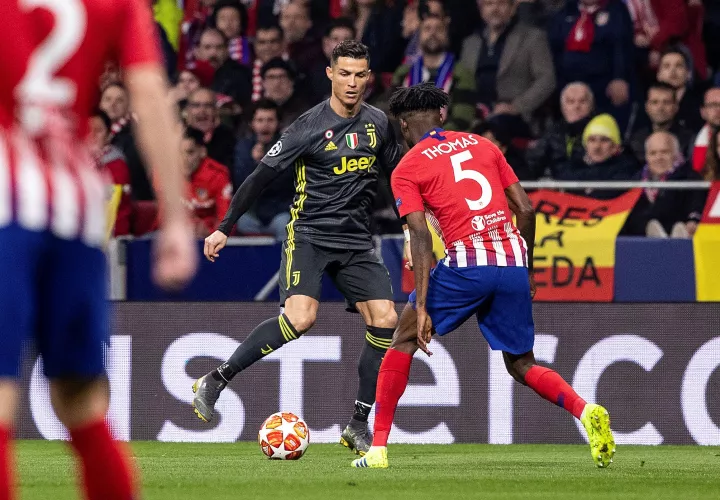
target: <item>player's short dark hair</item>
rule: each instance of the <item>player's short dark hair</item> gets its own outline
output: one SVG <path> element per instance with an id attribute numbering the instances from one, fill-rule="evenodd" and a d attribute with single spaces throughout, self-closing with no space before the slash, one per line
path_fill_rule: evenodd
<path id="1" fill-rule="evenodd" d="M 336 64 L 340 57 L 346 57 L 354 59 L 366 59 L 370 63 L 370 56 L 368 47 L 360 42 L 353 40 L 349 40 L 339 43 L 333 50 L 331 60 L 333 65 Z"/>
<path id="2" fill-rule="evenodd" d="M 192 141 L 198 146 L 205 146 L 204 136 L 203 132 L 193 127 L 189 126 L 185 128 L 183 135 L 184 138 Z"/>
<path id="3" fill-rule="evenodd" d="M 197 40 L 201 40 L 203 36 L 207 33 L 214 33 L 218 35 L 222 38 L 223 44 L 223 45 L 227 47 L 229 43 L 229 41 L 226 35 L 221 31 L 215 27 L 211 26 L 208 26 L 202 30 Z"/>
<path id="4" fill-rule="evenodd" d="M 391 96 L 389 102 L 389 110 L 392 115 L 398 118 L 403 118 L 410 114 L 418 112 L 438 111 L 449 104 L 449 97 L 444 90 L 437 87 L 432 83 L 427 82 L 407 87 L 398 88 Z"/>
<path id="5" fill-rule="evenodd" d="M 112 128 L 112 121 L 109 116 L 106 112 L 99 108 L 96 108 L 92 111 L 91 118 L 99 118 L 104 124 L 108 131 Z"/>
<path id="6" fill-rule="evenodd" d="M 345 29 L 349 30 L 352 34 L 353 40 L 356 36 L 356 29 L 354 23 L 351 18 L 345 17 L 341 17 L 334 19 L 330 22 L 325 30 L 324 37 L 329 38 L 335 29 Z"/>
<path id="7" fill-rule="evenodd" d="M 265 98 L 261 98 L 251 106 L 250 115 L 253 119 L 258 110 L 270 110 L 275 112 L 279 121 L 281 118 L 281 110 L 279 105 L 275 102 L 269 99 Z"/>
<path id="8" fill-rule="evenodd" d="M 657 90 L 670 92 L 673 96 L 673 100 L 677 100 L 676 93 L 676 89 L 671 85 L 667 83 L 658 81 L 653 81 L 649 86 L 647 91 L 646 98 L 649 96 L 651 90 Z"/>

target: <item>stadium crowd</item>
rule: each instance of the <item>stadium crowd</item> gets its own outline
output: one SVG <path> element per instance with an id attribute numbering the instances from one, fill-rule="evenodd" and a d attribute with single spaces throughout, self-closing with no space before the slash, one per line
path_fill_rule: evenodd
<path id="1" fill-rule="evenodd" d="M 358 39 L 370 48 L 372 73 L 365 100 L 383 110 L 393 89 L 431 80 L 448 93 L 452 102 L 445 111 L 447 129 L 476 132 L 498 145 L 521 180 L 545 179 L 594 181 L 645 180 L 720 180 L 720 2 L 695 0 L 286 0 L 154 0 L 158 39 L 163 48 L 173 99 L 186 127 L 182 148 L 188 182 L 186 205 L 195 215 L 197 237 L 207 237 L 223 216 L 232 195 L 282 133 L 299 115 L 330 95 L 330 82 L 324 73 L 333 48 L 343 40 Z M 124 189 L 114 234 L 145 234 L 157 226 L 153 189 L 134 142 L 132 105 L 114 67 L 109 66 L 101 79 L 99 108 L 92 122 L 92 137 L 98 161 Z M 706 192 L 645 189 L 627 222 L 622 234 L 690 238 L 697 227 Z M 266 234 L 282 240 L 294 189 L 291 168 L 236 225 L 238 234 Z M 387 185 L 376 202 L 376 232 L 399 231 Z M 595 191 L 589 196 L 604 197 L 608 191 Z"/>

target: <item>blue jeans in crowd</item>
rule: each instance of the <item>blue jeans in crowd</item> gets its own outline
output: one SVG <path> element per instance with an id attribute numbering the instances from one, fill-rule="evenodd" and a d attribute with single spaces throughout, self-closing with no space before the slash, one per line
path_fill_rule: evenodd
<path id="1" fill-rule="evenodd" d="M 247 213 L 239 219 L 236 226 L 239 233 L 244 234 L 267 234 L 271 235 L 278 241 L 283 241 L 286 237 L 286 227 L 291 218 L 289 213 L 285 212 L 277 215 L 266 225 L 261 222 L 254 214 Z"/>

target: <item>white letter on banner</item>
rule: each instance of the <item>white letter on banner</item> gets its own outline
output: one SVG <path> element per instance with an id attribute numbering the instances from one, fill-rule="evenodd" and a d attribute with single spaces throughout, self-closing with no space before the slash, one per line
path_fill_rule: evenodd
<path id="1" fill-rule="evenodd" d="M 513 412 L 514 406 L 513 387 L 516 382 L 507 372 L 501 351 L 493 351 L 489 348 L 488 365 L 489 369 L 488 380 L 488 444 L 513 444 Z M 536 335 L 533 349 L 536 360 L 550 364 L 554 363 L 559 338 L 551 335 Z"/>
<path id="2" fill-rule="evenodd" d="M 272 361 L 280 363 L 279 383 L 279 411 L 304 412 L 304 370 L 303 363 L 308 362 L 341 362 L 341 338 L 336 336 L 303 336 L 298 339 L 287 344 L 281 349 L 274 352 L 263 358 L 263 361 Z M 320 430 L 309 428 L 313 442 L 322 443 L 336 442 L 341 432 L 340 426 L 335 424 L 329 428 Z"/>
<path id="3" fill-rule="evenodd" d="M 683 416 L 688 430 L 695 441 L 701 445 L 720 445 L 720 428 L 713 421 L 708 410 L 706 396 L 707 385 L 713 372 L 720 366 L 720 337 L 716 337 L 703 345 L 692 357 L 684 374 L 682 383 L 681 400 Z"/>
<path id="4" fill-rule="evenodd" d="M 113 434 L 119 440 L 128 441 L 130 437 L 131 368 L 132 364 L 131 353 L 132 340 L 130 336 L 118 335 L 112 335 L 110 339 L 110 348 L 107 352 L 107 369 L 110 386 L 110 404 L 108 417 Z M 50 398 L 49 385 L 42 372 L 43 367 L 41 358 L 37 358 L 31 374 L 29 392 L 30 407 L 33 420 L 39 432 L 45 440 L 67 440 L 69 436 L 66 430 L 53 411 Z"/>
<path id="5" fill-rule="evenodd" d="M 434 384 L 408 384 L 405 392 L 398 403 L 398 407 L 452 407 L 459 406 L 461 401 L 459 378 L 455 364 L 449 353 L 435 338 L 430 346 L 434 356 L 428 357 L 419 350 L 414 357 L 414 363 L 421 361 L 428 366 L 435 380 Z M 456 440 L 445 422 L 441 422 L 428 431 L 416 432 L 405 431 L 393 424 L 391 430 L 390 443 L 451 444 Z M 374 426 L 375 406 L 374 405 L 369 418 L 370 429 Z"/>
<path id="6" fill-rule="evenodd" d="M 639 365 L 646 371 L 650 371 L 661 358 L 663 354 L 662 350 L 652 341 L 636 335 L 615 335 L 601 340 L 591 347 L 579 362 L 574 377 L 572 386 L 581 397 L 590 402 L 595 402 L 598 382 L 605 370 L 613 364 L 619 362 L 631 362 Z M 635 431 L 624 433 L 614 431 L 615 440 L 617 444 L 659 445 L 663 442 L 663 438 L 651 422 L 646 422 L 643 427 Z M 581 422 L 576 418 L 575 422 L 582 437 L 587 441 L 587 434 Z"/>
<path id="7" fill-rule="evenodd" d="M 213 333 L 191 333 L 175 340 L 167 349 L 163 358 L 161 367 L 162 379 L 167 391 L 178 400 L 188 404 L 192 403 L 193 395 L 191 388 L 195 381 L 186 374 L 185 367 L 190 359 L 197 357 L 210 357 L 225 361 L 240 344 L 236 341 L 226 336 Z M 169 420 L 165 421 L 157 437 L 158 441 L 187 442 L 235 442 L 241 435 L 244 425 L 244 406 L 238 395 L 229 388 L 225 388 L 219 398 L 215 407 L 216 417 L 219 421 L 218 425 L 211 429 L 201 431 L 182 429 Z"/>

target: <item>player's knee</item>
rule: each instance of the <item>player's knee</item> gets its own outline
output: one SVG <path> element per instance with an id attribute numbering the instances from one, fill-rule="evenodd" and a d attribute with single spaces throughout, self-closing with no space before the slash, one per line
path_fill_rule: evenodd
<path id="1" fill-rule="evenodd" d="M 511 365 L 506 365 L 507 370 L 509 374 L 514 380 L 523 385 L 527 385 L 526 384 L 524 380 L 524 377 L 520 375 L 518 371 Z"/>
<path id="2" fill-rule="evenodd" d="M 104 418 L 109 408 L 109 382 L 104 376 L 92 379 L 52 380 L 50 386 L 51 403 L 59 420 L 68 428 L 75 428 L 91 422 L 95 422 Z"/>
<path id="3" fill-rule="evenodd" d="M 393 308 L 390 311 L 377 321 L 375 326 L 382 328 L 394 329 L 397 325 L 398 318 L 397 314 Z"/>
<path id="4" fill-rule="evenodd" d="M 370 324 L 375 327 L 386 329 L 395 329 L 397 325 L 398 317 L 392 302 L 388 301 L 380 310 L 375 311 L 372 315 Z"/>
<path id="5" fill-rule="evenodd" d="M 16 381 L 0 381 L 0 426 L 11 427 L 14 421 L 18 398 L 19 391 Z"/>
<path id="6" fill-rule="evenodd" d="M 316 313 L 309 311 L 287 311 L 286 309 L 285 314 L 296 331 L 300 334 L 302 334 L 309 330 L 314 326 L 316 319 Z"/>
<path id="7" fill-rule="evenodd" d="M 506 368 L 508 372 L 515 380 L 524 385 L 525 385 L 525 375 L 529 370 L 536 363 L 532 352 L 521 355 L 515 355 L 505 352 L 504 351 L 503 356 Z"/>

